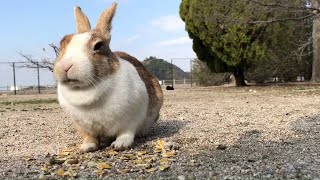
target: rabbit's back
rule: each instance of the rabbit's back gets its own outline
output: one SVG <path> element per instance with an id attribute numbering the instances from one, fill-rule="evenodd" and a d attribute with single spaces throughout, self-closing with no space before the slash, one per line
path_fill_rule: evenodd
<path id="1" fill-rule="evenodd" d="M 160 85 L 157 79 L 150 73 L 147 70 L 140 61 L 135 58 L 124 52 L 115 52 L 115 55 L 122 59 L 123 59 L 129 62 L 136 68 L 139 75 L 141 79 L 144 83 L 147 90 L 148 95 L 149 99 L 147 115 L 144 122 L 143 127 L 140 128 L 140 132 L 139 135 L 144 135 L 149 130 L 153 123 L 157 121 L 159 117 L 159 112 L 163 103 L 163 93 Z"/>

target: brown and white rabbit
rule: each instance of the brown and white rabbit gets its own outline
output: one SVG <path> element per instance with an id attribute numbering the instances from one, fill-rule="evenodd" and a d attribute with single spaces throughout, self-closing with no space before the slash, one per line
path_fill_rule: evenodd
<path id="1" fill-rule="evenodd" d="M 76 34 L 67 35 L 60 41 L 60 53 L 54 64 L 54 74 L 58 84 L 58 97 L 60 105 L 75 122 L 84 139 L 81 150 L 85 152 L 98 150 L 101 141 L 109 141 L 114 138 L 116 140 L 112 142 L 111 146 L 117 149 L 127 148 L 132 145 L 135 136 L 145 135 L 152 125 L 156 122 L 159 117 L 159 112 L 163 102 L 163 96 L 161 87 L 158 82 L 144 67 L 140 61 L 125 53 L 121 52 L 113 53 L 109 46 L 111 38 L 110 32 L 112 20 L 115 14 L 117 4 L 113 3 L 111 7 L 102 13 L 95 28 L 91 30 L 90 22 L 78 6 L 74 8 L 74 12 L 76 20 Z"/>

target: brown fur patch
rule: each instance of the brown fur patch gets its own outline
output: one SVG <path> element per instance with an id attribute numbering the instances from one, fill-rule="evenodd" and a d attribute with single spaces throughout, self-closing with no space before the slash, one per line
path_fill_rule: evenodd
<path id="1" fill-rule="evenodd" d="M 79 135 L 83 138 L 83 143 L 81 144 L 91 143 L 95 144 L 97 148 L 99 147 L 100 143 L 99 138 L 90 134 L 91 133 L 86 132 L 83 128 L 76 124 L 75 123 L 77 131 Z M 97 149 L 93 149 L 91 150 L 87 150 L 90 151 L 94 151 Z"/>
<path id="2" fill-rule="evenodd" d="M 103 35 L 100 31 L 92 31 L 91 37 L 88 42 L 87 45 L 86 53 L 87 53 L 94 67 L 94 73 L 97 77 L 102 78 L 114 73 L 119 69 L 119 62 L 117 58 L 112 52 L 109 47 L 109 44 L 110 40 L 105 37 L 107 36 Z M 94 47 L 98 42 L 102 42 L 103 46 L 102 47 L 99 51 L 95 52 L 93 52 Z"/>
<path id="3" fill-rule="evenodd" d="M 71 34 L 64 36 L 62 40 L 60 42 L 60 50 L 59 57 L 62 57 L 64 55 L 67 48 L 67 46 L 70 42 L 72 39 L 74 35 L 75 34 Z"/>
<path id="4" fill-rule="evenodd" d="M 66 51 L 67 47 L 74 35 L 75 34 L 68 34 L 70 35 L 65 35 L 60 42 L 60 50 L 59 55 L 56 60 L 54 64 L 55 67 L 57 64 L 61 59 L 64 55 Z M 59 70 L 60 71 L 62 70 L 59 68 L 54 68 L 54 73 L 56 76 L 60 76 Z"/>
<path id="5" fill-rule="evenodd" d="M 157 79 L 151 74 L 150 74 L 140 61 L 135 58 L 124 52 L 114 52 L 116 56 L 129 62 L 136 68 L 140 77 L 145 84 L 149 98 L 148 115 L 151 115 L 155 109 L 155 113 L 159 111 L 163 103 L 163 93 L 160 85 Z M 155 120 L 155 122 L 158 118 L 158 115 Z"/>

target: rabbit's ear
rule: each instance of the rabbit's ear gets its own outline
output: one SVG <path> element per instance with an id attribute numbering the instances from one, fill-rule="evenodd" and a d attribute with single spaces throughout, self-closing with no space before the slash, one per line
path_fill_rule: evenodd
<path id="1" fill-rule="evenodd" d="M 82 11 L 80 7 L 76 6 L 74 8 L 74 14 L 76 22 L 76 33 L 79 34 L 86 32 L 89 32 L 91 30 L 91 26 L 89 21 L 87 17 Z"/>
<path id="2" fill-rule="evenodd" d="M 112 25 L 112 20 L 115 14 L 117 6 L 117 4 L 115 1 L 112 5 L 101 14 L 96 26 L 95 29 L 98 30 L 104 34 L 102 35 L 106 35 L 110 33 Z"/>

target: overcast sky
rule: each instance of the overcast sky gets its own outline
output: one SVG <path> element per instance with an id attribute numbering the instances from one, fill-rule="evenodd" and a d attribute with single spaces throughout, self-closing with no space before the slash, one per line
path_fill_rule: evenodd
<path id="1" fill-rule="evenodd" d="M 52 43 L 57 44 L 65 34 L 69 34 L 75 32 L 75 25 L 73 13 L 73 8 L 76 4 L 81 7 L 91 21 L 93 28 L 101 12 L 106 8 L 110 6 L 113 0 L 56 0 L 52 1 L 38 0 L 26 1 L 20 0 L 0 1 L 0 19 L 1 25 L 0 32 L 1 36 L 0 61 L 18 61 L 22 58 L 16 53 L 19 51 L 37 58 L 46 57 L 54 58 L 54 54 L 47 44 Z M 125 51 L 143 61 L 146 57 L 155 56 L 170 61 L 171 58 L 192 58 L 196 56 L 192 49 L 192 42 L 189 38 L 185 30 L 183 21 L 179 18 L 179 5 L 182 0 L 117 0 L 118 4 L 117 14 L 114 19 L 113 24 L 111 48 L 114 51 L 118 50 Z M 11 75 L 10 68 L 0 64 L 0 86 L 6 81 L 9 85 L 11 81 Z M 188 60 L 176 60 L 173 62 L 186 71 L 190 68 Z M 29 75 L 22 73 L 23 78 L 28 78 Z M 42 51 L 44 47 L 46 51 Z"/>

